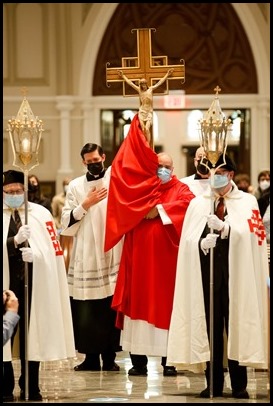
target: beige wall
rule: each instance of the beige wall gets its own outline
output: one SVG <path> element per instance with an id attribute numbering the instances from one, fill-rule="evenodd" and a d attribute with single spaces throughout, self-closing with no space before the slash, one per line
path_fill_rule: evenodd
<path id="1" fill-rule="evenodd" d="M 35 172 L 41 180 L 57 180 L 57 191 L 61 191 L 61 183 L 64 176 L 79 176 L 82 172 L 80 150 L 84 143 L 91 141 L 100 143 L 100 108 L 138 108 L 137 98 L 109 97 L 92 97 L 91 92 L 96 57 L 100 47 L 102 37 L 109 21 L 118 3 L 33 3 L 7 3 L 3 5 L 4 15 L 3 70 L 4 92 L 3 125 L 4 149 L 4 171 L 12 166 L 13 158 L 7 131 L 7 120 L 16 115 L 22 102 L 21 88 L 25 86 L 28 91 L 27 97 L 33 111 L 44 123 L 43 145 L 41 161 Z M 269 117 L 269 63 L 270 3 L 233 3 L 234 7 L 243 24 L 252 47 L 258 74 L 259 94 L 243 96 L 222 95 L 220 100 L 222 109 L 235 105 L 251 109 L 251 139 L 252 149 L 251 162 L 252 182 L 256 184 L 257 172 L 269 166 L 269 142 L 270 138 Z M 173 135 L 166 140 L 166 147 L 173 155 L 179 177 L 184 176 L 185 162 L 180 153 L 181 141 Z M 187 103 L 193 107 L 208 109 L 214 97 L 209 95 L 187 97 Z M 179 123 L 179 117 L 176 122 L 171 119 L 160 124 L 173 133 Z"/>

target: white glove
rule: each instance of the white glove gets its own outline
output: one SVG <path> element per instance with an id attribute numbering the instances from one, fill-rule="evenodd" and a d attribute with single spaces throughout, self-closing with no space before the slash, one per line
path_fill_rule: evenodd
<path id="1" fill-rule="evenodd" d="M 24 225 L 20 227 L 17 234 L 14 237 L 14 239 L 17 245 L 18 245 L 24 242 L 30 238 L 31 230 L 29 225 Z"/>
<path id="2" fill-rule="evenodd" d="M 33 262 L 33 253 L 31 248 L 30 247 L 26 247 L 24 248 L 20 248 L 20 251 L 22 251 L 22 258 L 24 262 L 31 262 L 29 263 Z"/>
<path id="3" fill-rule="evenodd" d="M 211 248 L 216 246 L 216 241 L 219 236 L 218 234 L 208 233 L 210 234 L 207 234 L 206 238 L 202 239 L 200 246 L 203 251 L 206 251 Z"/>
<path id="4" fill-rule="evenodd" d="M 207 220 L 208 227 L 218 231 L 222 230 L 224 227 L 225 222 L 221 220 L 214 214 L 212 214 L 208 216 L 208 222 Z"/>

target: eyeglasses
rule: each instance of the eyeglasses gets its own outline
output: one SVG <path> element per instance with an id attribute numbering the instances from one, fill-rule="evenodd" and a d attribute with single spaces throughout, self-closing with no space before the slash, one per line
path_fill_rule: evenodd
<path id="1" fill-rule="evenodd" d="M 7 191 L 3 190 L 3 192 L 9 195 L 19 195 L 24 193 L 24 190 L 20 189 L 18 190 L 13 190 Z"/>

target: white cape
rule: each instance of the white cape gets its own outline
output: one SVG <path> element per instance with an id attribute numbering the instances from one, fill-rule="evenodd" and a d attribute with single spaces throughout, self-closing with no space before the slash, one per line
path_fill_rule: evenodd
<path id="1" fill-rule="evenodd" d="M 204 193 L 208 190 L 210 190 L 210 178 L 204 179 L 195 179 L 195 174 L 188 176 L 180 179 L 181 182 L 187 184 L 192 192 L 197 196 Z"/>
<path id="2" fill-rule="evenodd" d="M 247 365 L 262 368 L 268 368 L 268 304 L 267 281 L 269 274 L 265 236 L 262 230 L 258 230 L 257 226 L 261 222 L 256 199 L 253 195 L 239 191 L 236 185 L 226 200 L 227 213 L 226 219 L 230 225 L 229 274 L 229 334 L 227 350 L 228 359 L 238 360 L 241 365 Z M 185 216 L 181 237 L 178 258 L 175 290 L 172 315 L 169 333 L 167 354 L 168 364 L 173 364 L 183 369 L 194 369 L 210 360 L 210 354 L 206 323 L 198 245 L 199 239 L 204 227 L 211 208 L 211 199 L 209 194 L 198 196 L 191 201 Z"/>
<path id="3" fill-rule="evenodd" d="M 28 347 L 28 359 L 32 361 L 50 361 L 74 357 L 76 355 L 75 351 L 73 329 L 65 264 L 59 243 L 56 237 L 56 232 L 54 220 L 49 211 L 41 205 L 28 202 L 28 224 L 31 229 L 31 235 L 29 242 L 33 252 L 33 281 L 31 311 L 29 320 Z M 10 221 L 11 211 L 4 204 L 3 214 L 3 289 L 9 289 L 9 269 L 7 248 L 6 241 Z M 11 356 L 10 339 L 4 347 L 4 361 L 11 361 Z M 20 212 L 22 224 L 25 224 L 24 208 Z"/>

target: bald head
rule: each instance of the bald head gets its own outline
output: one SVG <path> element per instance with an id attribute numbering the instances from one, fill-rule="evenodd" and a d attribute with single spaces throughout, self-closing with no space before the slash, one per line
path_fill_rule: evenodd
<path id="1" fill-rule="evenodd" d="M 199 147 L 196 151 L 195 155 L 195 159 L 198 160 L 202 159 L 203 156 L 206 156 L 205 152 L 203 147 Z"/>
<path id="2" fill-rule="evenodd" d="M 157 154 L 158 158 L 158 163 L 163 166 L 168 167 L 171 169 L 173 169 L 173 162 L 172 157 L 168 154 L 164 152 L 162 152 Z"/>

